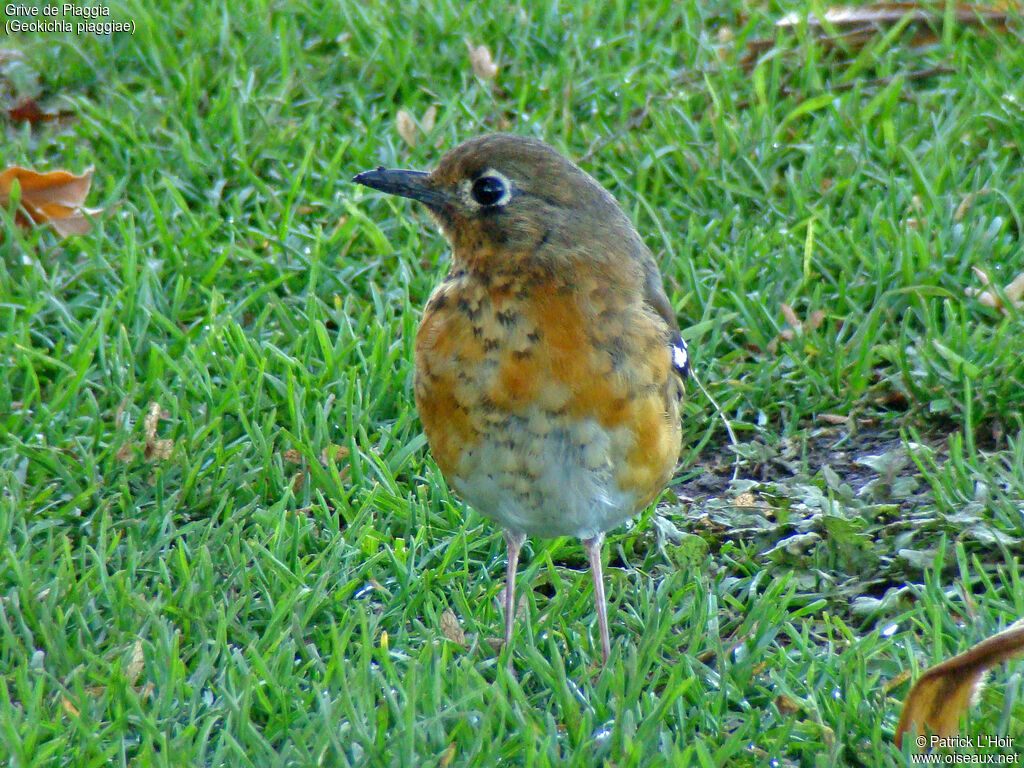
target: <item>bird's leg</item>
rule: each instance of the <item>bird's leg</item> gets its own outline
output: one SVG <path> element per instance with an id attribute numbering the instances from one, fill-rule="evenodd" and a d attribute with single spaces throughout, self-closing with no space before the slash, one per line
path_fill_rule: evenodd
<path id="1" fill-rule="evenodd" d="M 505 626 L 504 645 L 511 647 L 513 627 L 516 612 L 515 593 L 515 581 L 520 551 L 526 537 L 524 533 L 511 531 L 506 529 L 504 534 L 507 550 L 507 562 L 505 596 Z"/>
<path id="2" fill-rule="evenodd" d="M 603 660 L 606 664 L 610 654 L 610 640 L 608 624 L 602 565 L 602 547 L 604 535 L 603 533 L 582 541 L 588 556 L 594 587 L 595 600 L 597 609 Z"/>

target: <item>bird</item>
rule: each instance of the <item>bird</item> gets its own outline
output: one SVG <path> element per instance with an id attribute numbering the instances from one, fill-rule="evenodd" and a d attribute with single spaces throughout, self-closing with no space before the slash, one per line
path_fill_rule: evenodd
<path id="1" fill-rule="evenodd" d="M 502 528 L 507 549 L 503 644 L 512 647 L 516 609 L 515 584 L 520 552 L 526 537 L 576 537 L 582 542 L 591 569 L 603 664 L 608 664 L 611 649 L 602 565 L 603 536 L 649 506 L 670 481 L 678 461 L 682 435 L 681 409 L 690 358 L 653 254 L 613 196 L 589 174 L 544 141 L 515 134 L 493 133 L 469 138 L 444 154 L 431 172 L 378 168 L 354 176 L 356 184 L 423 203 L 451 247 L 451 267 L 425 303 L 414 346 L 414 397 L 429 448 L 447 483 L 466 503 Z"/>

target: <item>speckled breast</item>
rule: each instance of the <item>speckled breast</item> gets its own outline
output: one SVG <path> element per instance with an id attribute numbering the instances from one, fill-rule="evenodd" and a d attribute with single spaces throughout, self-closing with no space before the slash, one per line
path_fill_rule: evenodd
<path id="1" fill-rule="evenodd" d="M 432 294 L 416 338 L 415 397 L 431 450 L 445 477 L 470 505 L 506 529 L 539 536 L 573 535 L 584 539 L 617 526 L 643 508 L 665 485 L 676 463 L 680 441 L 677 382 L 673 373 L 666 323 L 638 300 L 599 281 L 560 282 L 518 274 L 480 276 L 460 271 L 449 276 Z"/>

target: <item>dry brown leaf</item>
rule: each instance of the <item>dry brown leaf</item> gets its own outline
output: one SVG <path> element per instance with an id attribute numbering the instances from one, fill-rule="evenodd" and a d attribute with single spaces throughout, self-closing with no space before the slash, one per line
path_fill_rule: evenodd
<path id="1" fill-rule="evenodd" d="M 440 618 L 440 627 L 443 635 L 450 641 L 462 646 L 466 646 L 466 636 L 455 613 L 449 608 L 444 610 Z"/>
<path id="2" fill-rule="evenodd" d="M 811 312 L 804 324 L 804 330 L 809 331 L 817 330 L 821 325 L 826 315 L 825 311 L 819 309 Z"/>
<path id="3" fill-rule="evenodd" d="M 850 420 L 848 416 L 837 414 L 826 413 L 817 415 L 817 420 L 833 425 L 844 425 L 848 424 Z"/>
<path id="4" fill-rule="evenodd" d="M 114 456 L 123 463 L 129 463 L 133 461 L 135 456 L 134 447 L 130 444 L 126 444 L 120 447 Z"/>
<path id="5" fill-rule="evenodd" d="M 780 308 L 783 316 L 787 323 L 793 328 L 797 330 L 801 329 L 802 324 L 792 307 L 786 303 L 782 303 Z"/>
<path id="6" fill-rule="evenodd" d="M 400 137 L 410 146 L 414 147 L 417 143 L 417 134 L 418 128 L 415 120 L 410 112 L 404 109 L 400 109 L 396 116 L 396 129 Z"/>
<path id="7" fill-rule="evenodd" d="M 322 450 L 320 456 L 321 462 L 325 467 L 329 465 L 331 457 L 335 463 L 339 463 L 350 455 L 350 449 L 344 446 L 331 444 Z"/>
<path id="8" fill-rule="evenodd" d="M 151 442 L 155 437 L 157 431 L 159 420 L 162 418 L 166 419 L 170 417 L 170 413 L 162 408 L 156 401 L 152 401 L 149 405 L 146 415 L 143 420 L 144 436 L 147 443 Z"/>
<path id="9" fill-rule="evenodd" d="M 61 696 L 61 706 L 65 713 L 70 716 L 75 717 L 79 716 L 80 712 L 68 698 L 64 695 Z"/>
<path id="10" fill-rule="evenodd" d="M 775 27 L 779 32 L 790 32 L 806 25 L 808 32 L 826 46 L 841 46 L 854 49 L 860 48 L 880 34 L 887 32 L 906 20 L 913 33 L 912 45 L 933 44 L 937 39 L 936 31 L 944 25 L 946 8 L 943 3 L 927 4 L 918 1 L 870 3 L 858 6 L 840 6 L 827 9 L 821 18 L 813 14 L 790 13 L 776 22 Z M 979 27 L 991 32 L 1004 33 L 1008 31 L 1008 21 L 1011 17 L 1013 3 L 1002 3 L 993 8 L 967 3 L 956 3 L 953 8 L 953 20 L 961 27 Z M 776 39 L 760 39 L 747 41 L 748 58 L 775 45 Z"/>
<path id="11" fill-rule="evenodd" d="M 825 11 L 823 20 L 812 14 L 806 16 L 806 25 L 813 30 L 821 30 L 830 25 L 840 32 L 852 32 L 869 28 L 879 31 L 885 31 L 908 17 L 911 22 L 942 25 L 945 9 L 942 4 L 924 4 L 918 0 L 868 3 L 860 6 L 842 6 L 830 8 Z M 1007 9 L 988 8 L 978 5 L 966 3 L 957 3 L 954 8 L 954 20 L 961 25 L 1002 25 L 1004 30 L 1008 15 Z M 804 17 L 798 13 L 792 13 L 776 22 L 776 28 L 796 28 L 804 22 Z"/>
<path id="12" fill-rule="evenodd" d="M 170 419 L 170 412 L 163 409 L 156 401 L 150 403 L 148 411 L 143 420 L 145 441 L 144 455 L 147 460 L 154 461 L 161 461 L 170 458 L 174 444 L 173 440 L 156 438 L 156 435 L 159 419 Z"/>
<path id="13" fill-rule="evenodd" d="M 790 697 L 784 694 L 781 694 L 776 697 L 775 702 L 776 706 L 781 714 L 786 715 L 793 715 L 799 713 L 801 710 L 800 706 Z"/>
<path id="14" fill-rule="evenodd" d="M 468 52 L 472 69 L 475 75 L 484 80 L 491 80 L 495 78 L 498 72 L 499 68 L 492 58 L 489 48 L 485 45 L 474 46 L 472 42 L 467 38 L 465 42 Z"/>
<path id="15" fill-rule="evenodd" d="M 285 462 L 295 464 L 301 464 L 303 460 L 302 454 L 296 449 L 288 449 L 283 452 L 282 457 Z"/>
<path id="16" fill-rule="evenodd" d="M 453 741 L 445 750 L 442 754 L 439 764 L 439 768 L 446 768 L 450 765 L 457 753 L 457 748 L 455 743 Z"/>
<path id="17" fill-rule="evenodd" d="M 1006 308 L 999 294 L 992 290 L 983 291 L 969 286 L 964 293 L 969 297 L 977 297 L 980 304 L 997 309 L 1005 314 Z M 1021 273 L 1003 289 L 1004 294 L 1014 307 L 1024 308 L 1024 273 Z M 987 287 L 991 283 L 987 273 L 976 267 L 972 267 L 982 286 Z"/>
<path id="18" fill-rule="evenodd" d="M 16 222 L 26 228 L 31 224 L 49 224 L 63 237 L 75 234 L 84 234 L 90 230 L 92 224 L 87 217 L 99 214 L 102 210 L 82 207 L 91 185 L 92 169 L 88 169 L 80 177 L 63 170 L 41 173 L 15 166 L 0 172 L 0 206 L 8 208 L 14 183 L 19 184 L 20 192 Z"/>
<path id="19" fill-rule="evenodd" d="M 143 647 L 141 639 L 137 639 L 133 645 L 131 657 L 125 671 L 125 679 L 130 686 L 134 686 L 142 672 L 144 667 L 144 656 Z"/>
<path id="20" fill-rule="evenodd" d="M 7 110 L 8 118 L 15 122 L 27 122 L 33 125 L 64 120 L 74 115 L 68 111 L 52 111 L 42 109 L 36 100 L 31 97 L 25 97 L 17 102 L 15 106 Z"/>
<path id="21" fill-rule="evenodd" d="M 436 124 L 436 120 L 438 111 L 436 105 L 432 105 L 428 107 L 420 121 L 420 127 L 424 134 L 428 134 L 432 132 Z"/>
<path id="22" fill-rule="evenodd" d="M 754 508 L 757 506 L 754 494 L 749 491 L 745 491 L 736 496 L 733 502 L 733 507 L 738 509 L 749 508 Z"/>
<path id="23" fill-rule="evenodd" d="M 170 439 L 157 439 L 147 444 L 144 453 L 147 460 L 156 461 L 164 461 L 170 458 L 173 452 L 174 442 Z"/>
<path id="24" fill-rule="evenodd" d="M 970 193 L 966 195 L 958 206 L 954 213 L 954 221 L 959 222 L 962 220 L 966 213 L 973 203 L 976 197 L 975 193 Z"/>
<path id="25" fill-rule="evenodd" d="M 778 335 L 767 344 L 766 351 L 770 354 L 775 354 L 778 348 L 779 341 L 791 341 L 798 335 L 808 331 L 813 331 L 820 327 L 826 315 L 823 310 L 813 310 L 805 321 L 801 321 L 792 307 L 786 303 L 780 304 L 780 310 L 786 322 L 791 327 L 780 331 Z"/>
<path id="26" fill-rule="evenodd" d="M 905 700 L 896 730 L 895 741 L 897 748 L 902 748 L 903 735 L 913 726 L 919 735 L 923 735 L 927 727 L 936 737 L 949 737 L 958 734 L 960 718 L 965 715 L 986 671 L 997 664 L 1024 653 L 1024 619 L 1020 619 L 1006 629 L 976 644 L 964 652 L 926 670 L 913 686 Z"/>

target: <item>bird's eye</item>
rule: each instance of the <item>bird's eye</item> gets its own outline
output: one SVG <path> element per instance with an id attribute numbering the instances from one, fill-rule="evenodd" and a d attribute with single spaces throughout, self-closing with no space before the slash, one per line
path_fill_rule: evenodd
<path id="1" fill-rule="evenodd" d="M 509 191 L 505 180 L 493 175 L 485 175 L 476 179 L 471 186 L 470 195 L 475 202 L 482 206 L 492 206 L 503 202 L 507 197 Z"/>

